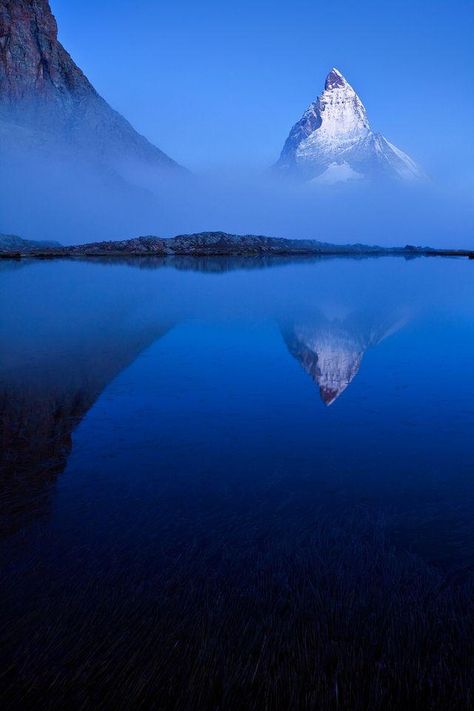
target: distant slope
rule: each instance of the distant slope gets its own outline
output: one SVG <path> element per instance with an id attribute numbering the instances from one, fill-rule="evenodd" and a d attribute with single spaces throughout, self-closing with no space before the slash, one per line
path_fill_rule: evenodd
<path id="1" fill-rule="evenodd" d="M 61 245 L 59 242 L 46 240 L 44 241 L 40 241 L 26 240 L 16 235 L 0 234 L 0 252 L 10 253 L 11 252 L 27 253 L 33 251 L 48 249 L 60 249 Z"/>

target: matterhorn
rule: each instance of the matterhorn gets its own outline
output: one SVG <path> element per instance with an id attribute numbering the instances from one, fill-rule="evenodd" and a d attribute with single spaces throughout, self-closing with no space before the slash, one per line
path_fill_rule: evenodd
<path id="1" fill-rule="evenodd" d="M 280 172 L 320 184 L 330 184 L 364 179 L 394 178 L 405 181 L 416 181 L 423 178 L 423 172 L 409 156 L 391 143 L 382 134 L 372 132 L 364 105 L 358 95 L 338 69 L 334 68 L 327 75 L 324 91 L 307 109 L 300 120 L 292 127 L 275 168 Z"/>

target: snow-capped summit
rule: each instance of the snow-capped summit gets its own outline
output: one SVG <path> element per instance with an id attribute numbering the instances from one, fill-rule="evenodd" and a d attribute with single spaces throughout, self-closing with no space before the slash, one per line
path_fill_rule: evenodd
<path id="1" fill-rule="evenodd" d="M 293 126 L 287 139 L 276 167 L 283 172 L 296 174 L 308 180 L 323 183 L 331 183 L 380 176 L 395 177 L 405 180 L 416 180 L 422 178 L 422 172 L 410 157 L 392 144 L 380 134 L 371 130 L 365 107 L 355 91 L 338 69 L 332 68 L 326 79 L 324 91 L 307 109 L 300 120 Z"/>

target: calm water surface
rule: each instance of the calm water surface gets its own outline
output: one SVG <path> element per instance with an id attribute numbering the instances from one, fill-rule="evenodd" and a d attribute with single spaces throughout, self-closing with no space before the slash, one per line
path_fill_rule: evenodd
<path id="1" fill-rule="evenodd" d="M 474 573 L 474 264 L 466 260 L 389 258 L 282 261 L 195 259 L 132 262 L 64 261 L 0 264 L 0 408 L 2 445 L 0 497 L 1 621 L 0 699 L 4 708 L 24 708 L 33 702 L 44 708 L 283 709 L 471 708 L 473 703 Z"/>

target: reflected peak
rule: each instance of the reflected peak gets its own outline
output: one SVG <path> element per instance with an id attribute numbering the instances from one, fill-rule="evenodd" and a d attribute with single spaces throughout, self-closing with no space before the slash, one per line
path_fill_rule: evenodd
<path id="1" fill-rule="evenodd" d="M 354 314 L 342 320 L 337 319 L 331 320 L 319 314 L 309 319 L 294 323 L 282 329 L 285 341 L 290 352 L 299 362 L 318 387 L 322 401 L 327 406 L 332 405 L 348 387 L 359 371 L 363 357 L 368 348 L 377 344 L 396 331 L 405 323 L 406 318 L 379 319 L 367 314 Z"/>

